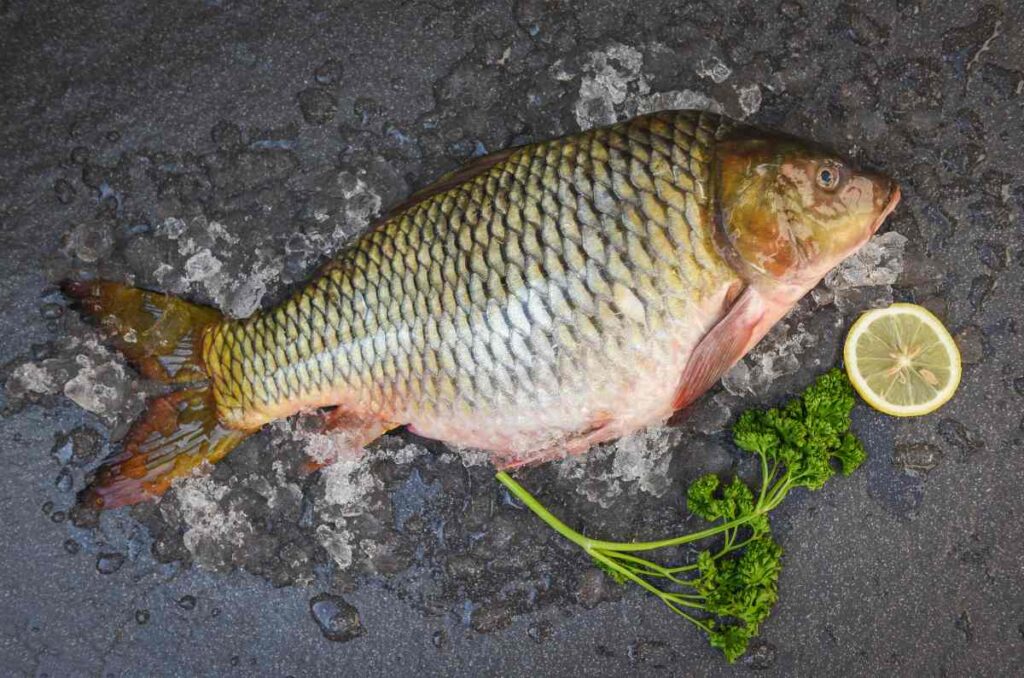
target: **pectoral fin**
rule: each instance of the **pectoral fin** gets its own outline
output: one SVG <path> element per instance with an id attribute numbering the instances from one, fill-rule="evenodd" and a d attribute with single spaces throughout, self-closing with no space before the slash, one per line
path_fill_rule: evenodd
<path id="1" fill-rule="evenodd" d="M 789 311 L 791 306 L 778 303 L 766 298 L 753 287 L 747 287 L 727 313 L 699 343 L 691 355 L 680 381 L 673 405 L 674 409 L 681 409 L 694 401 L 713 385 L 752 348 L 759 342 L 775 323 Z"/>

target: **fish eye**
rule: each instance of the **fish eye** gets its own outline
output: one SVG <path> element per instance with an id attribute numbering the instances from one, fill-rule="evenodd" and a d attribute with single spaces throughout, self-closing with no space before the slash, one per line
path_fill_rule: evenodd
<path id="1" fill-rule="evenodd" d="M 827 191 L 833 191 L 839 186 L 841 176 L 839 168 L 833 165 L 826 165 L 819 167 L 817 172 L 816 181 L 821 188 Z"/>

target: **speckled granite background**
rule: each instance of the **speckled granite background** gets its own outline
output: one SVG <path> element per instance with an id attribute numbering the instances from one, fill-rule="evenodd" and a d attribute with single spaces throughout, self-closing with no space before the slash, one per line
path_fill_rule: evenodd
<path id="1" fill-rule="evenodd" d="M 1021 359 L 1024 181 L 1024 9 L 1013 2 L 540 2 L 233 2 L 47 3 L 0 0 L 0 550 L 0 666 L 13 675 L 618 675 L 628 671 L 649 675 L 1012 675 L 1024 660 L 1024 522 L 1021 511 L 1024 363 Z M 67 275 L 100 275 L 177 293 L 242 316 L 282 298 L 377 213 L 472 156 L 661 108 L 705 107 L 825 142 L 898 178 L 906 199 L 867 251 L 832 275 L 719 386 L 673 424 L 601 448 L 582 458 L 524 472 L 521 481 L 573 525 L 604 537 L 665 536 L 688 528 L 682 490 L 699 472 L 730 470 L 741 462 L 726 433 L 737 412 L 792 395 L 837 360 L 845 330 L 859 311 L 897 298 L 933 308 L 957 335 L 967 365 L 959 397 L 934 416 L 900 422 L 858 406 L 855 423 L 872 457 L 864 469 L 817 494 L 798 493 L 778 513 L 775 529 L 786 552 L 780 603 L 751 654 L 732 667 L 653 598 L 614 585 L 501 491 L 480 459 L 405 434 L 387 438 L 364 460 L 301 476 L 303 450 L 318 443 L 302 421 L 283 422 L 248 440 L 208 477 L 183 482 L 159 503 L 92 517 L 71 511 L 75 491 L 140 409 L 148 389 L 67 308 L 54 283 Z"/>

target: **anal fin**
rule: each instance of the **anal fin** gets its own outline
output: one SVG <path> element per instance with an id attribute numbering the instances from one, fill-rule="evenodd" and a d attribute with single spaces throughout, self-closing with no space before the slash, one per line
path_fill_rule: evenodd
<path id="1" fill-rule="evenodd" d="M 316 457 L 307 459 L 303 466 L 305 471 L 310 473 L 341 459 L 357 459 L 361 457 L 365 447 L 388 431 L 399 425 L 377 417 L 355 414 L 342 407 L 335 407 L 322 415 L 319 432 L 331 439 L 322 446 L 326 449 L 315 449 Z"/>
<path id="2" fill-rule="evenodd" d="M 594 446 L 620 436 L 623 432 L 616 425 L 614 417 L 609 413 L 597 414 L 586 428 L 568 435 L 556 442 L 538 449 L 524 452 L 502 451 L 492 453 L 491 461 L 498 470 L 509 470 L 521 467 L 537 465 L 573 456 L 581 455 Z"/>

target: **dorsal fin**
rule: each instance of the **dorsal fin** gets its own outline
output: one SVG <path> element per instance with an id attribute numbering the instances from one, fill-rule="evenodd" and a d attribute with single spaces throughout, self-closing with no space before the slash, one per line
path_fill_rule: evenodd
<path id="1" fill-rule="evenodd" d="M 388 211 L 382 220 L 388 220 L 430 198 L 447 191 L 482 174 L 508 158 L 521 147 L 513 147 L 475 158 L 464 165 L 444 175 L 434 182 L 410 195 L 406 200 Z"/>

